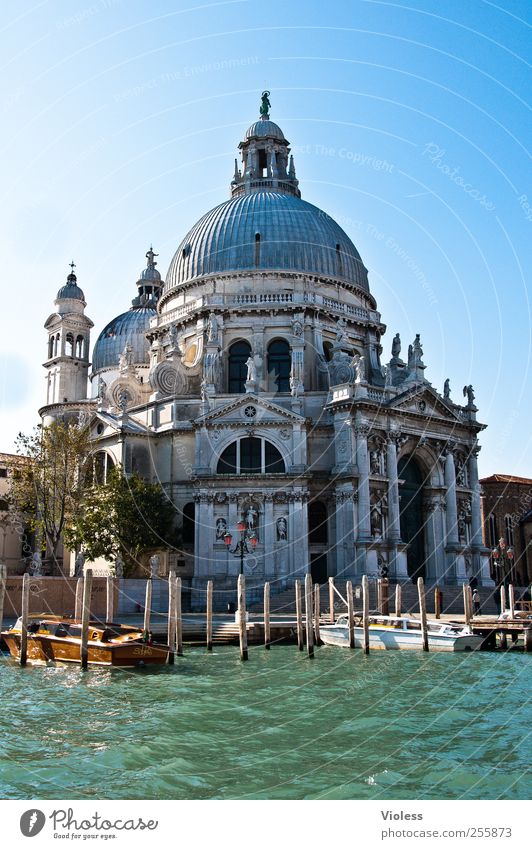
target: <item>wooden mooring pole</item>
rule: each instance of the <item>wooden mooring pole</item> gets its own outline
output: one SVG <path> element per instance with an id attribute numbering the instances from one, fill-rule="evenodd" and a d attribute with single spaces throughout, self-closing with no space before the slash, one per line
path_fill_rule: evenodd
<path id="1" fill-rule="evenodd" d="M 422 644 L 423 651 L 428 652 L 429 650 L 428 635 L 426 608 L 426 599 L 424 587 L 424 582 L 422 577 L 418 577 L 417 585 L 418 589 L 419 605 L 421 622 Z"/>
<path id="2" fill-rule="evenodd" d="M 175 660 L 176 636 L 175 605 L 175 571 L 170 570 L 168 578 L 168 615 L 167 642 L 169 647 L 168 660 L 168 665 L 173 665 Z"/>
<path id="3" fill-rule="evenodd" d="M 83 584 L 84 580 L 83 576 L 80 576 L 77 581 L 76 585 L 75 598 L 75 608 L 74 617 L 77 622 L 81 619 L 82 604 L 83 590 Z"/>
<path id="4" fill-rule="evenodd" d="M 82 668 L 87 668 L 88 664 L 88 639 L 91 605 L 92 585 L 93 573 L 91 569 L 87 569 L 85 573 L 83 584 L 82 618 L 81 627 L 81 639 L 80 656 Z"/>
<path id="5" fill-rule="evenodd" d="M 115 578 L 109 574 L 106 578 L 106 623 L 112 623 L 114 619 L 114 606 L 115 584 Z"/>
<path id="6" fill-rule="evenodd" d="M 367 575 L 362 575 L 362 582 L 363 606 L 363 648 L 365 655 L 369 654 L 369 587 Z"/>
<path id="7" fill-rule="evenodd" d="M 330 623 L 333 624 L 335 623 L 334 605 L 335 599 L 335 592 L 334 577 L 328 577 L 329 595 L 329 615 Z"/>
<path id="8" fill-rule="evenodd" d="M 306 631 L 306 640 L 308 657 L 310 658 L 314 657 L 313 624 L 313 602 L 312 579 L 311 575 L 308 573 L 305 577 L 305 609 Z"/>
<path id="9" fill-rule="evenodd" d="M 434 591 L 434 602 L 435 618 L 440 620 L 441 614 L 441 601 L 440 590 L 437 584 Z"/>
<path id="10" fill-rule="evenodd" d="M 524 652 L 532 652 L 532 627 L 524 628 Z"/>
<path id="11" fill-rule="evenodd" d="M 175 592 L 175 608 L 176 630 L 176 651 L 178 656 L 183 656 L 183 633 L 182 610 L 182 581 L 181 577 L 176 577 L 175 580 L 176 585 Z"/>
<path id="12" fill-rule="evenodd" d="M 25 666 L 27 659 L 28 626 L 29 608 L 29 596 L 30 576 L 28 572 L 23 575 L 22 592 L 21 630 L 20 655 L 20 665 Z"/>
<path id="13" fill-rule="evenodd" d="M 463 595 L 464 615 L 464 619 L 466 626 L 469 626 L 471 621 L 471 612 L 469 596 L 469 584 L 465 583 L 463 585 Z"/>
<path id="14" fill-rule="evenodd" d="M 239 633 L 240 655 L 241 660 L 244 661 L 248 660 L 247 628 L 246 615 L 246 597 L 245 576 L 241 573 L 238 577 L 238 615 Z"/>
<path id="15" fill-rule="evenodd" d="M 5 598 L 6 591 L 7 571 L 7 566 L 3 564 L 0 564 L 0 632 L 2 629 L 3 621 L 3 617 Z"/>
<path id="16" fill-rule="evenodd" d="M 500 596 L 501 614 L 505 612 L 506 608 L 506 598 L 505 587 L 501 585 L 500 590 Z"/>
<path id="17" fill-rule="evenodd" d="M 208 651 L 212 651 L 213 645 L 213 581 L 209 580 L 207 583 L 206 606 L 206 643 Z"/>
<path id="18" fill-rule="evenodd" d="M 269 650 L 271 641 L 270 618 L 270 583 L 265 581 L 264 588 L 264 600 L 263 604 L 264 612 L 264 641 L 265 649 Z"/>
<path id="19" fill-rule="evenodd" d="M 299 650 L 303 650 L 304 643 L 303 642 L 302 604 L 302 594 L 301 581 L 296 578 L 295 585 L 296 620 L 297 642 Z"/>
<path id="20" fill-rule="evenodd" d="M 348 620 L 349 646 L 352 650 L 355 646 L 354 635 L 354 609 L 353 590 L 352 581 L 348 580 L 346 583 L 346 592 L 347 600 Z"/>
<path id="21" fill-rule="evenodd" d="M 510 617 L 512 620 L 515 619 L 515 592 L 513 584 L 510 584 L 508 588 L 509 603 Z"/>
<path id="22" fill-rule="evenodd" d="M 149 632 L 150 628 L 151 615 L 152 597 L 153 583 L 150 577 L 146 582 L 145 598 L 144 615 L 144 622 L 143 627 L 145 632 Z"/>
<path id="23" fill-rule="evenodd" d="M 319 646 L 321 642 L 320 627 L 320 586 L 318 582 L 314 586 L 314 630 L 315 644 Z"/>
<path id="24" fill-rule="evenodd" d="M 401 585 L 398 582 L 395 589 L 395 616 L 400 618 L 401 614 L 402 592 Z"/>
<path id="25" fill-rule="evenodd" d="M 382 579 L 378 578 L 377 581 L 377 611 L 381 614 L 383 613 L 382 594 Z"/>

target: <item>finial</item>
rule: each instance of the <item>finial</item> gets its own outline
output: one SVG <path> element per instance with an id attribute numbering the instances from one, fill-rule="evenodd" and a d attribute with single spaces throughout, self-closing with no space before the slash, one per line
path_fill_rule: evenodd
<path id="1" fill-rule="evenodd" d="M 266 90 L 262 92 L 261 100 L 260 115 L 263 120 L 269 120 L 269 109 L 271 108 L 271 104 L 269 98 L 270 92 Z"/>
<path id="2" fill-rule="evenodd" d="M 146 255 L 145 255 L 148 260 L 147 267 L 150 268 L 154 268 L 157 264 L 154 260 L 154 258 L 159 255 L 155 253 L 154 254 L 153 247 L 150 243 L 150 248 L 146 253 Z"/>
<path id="3" fill-rule="evenodd" d="M 75 262 L 72 260 L 70 264 L 71 271 L 67 278 L 67 282 L 76 282 L 77 279 L 75 273 L 74 274 L 74 269 L 76 266 Z"/>

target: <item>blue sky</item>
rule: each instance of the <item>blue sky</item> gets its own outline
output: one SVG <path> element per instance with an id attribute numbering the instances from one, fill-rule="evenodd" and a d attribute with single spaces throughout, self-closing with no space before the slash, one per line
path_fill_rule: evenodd
<path id="1" fill-rule="evenodd" d="M 260 2 L 253 0 L 215 3 L 118 0 L 50 0 L 46 2 L 19 2 L 4 9 L 0 30 L 2 135 L 0 142 L 3 303 L 0 348 L 1 450 L 10 451 L 18 429 L 30 430 L 44 396 L 45 322 L 73 257 L 95 327 L 93 341 L 106 322 L 129 306 L 148 245 L 153 241 L 163 276 L 182 237 L 206 210 L 227 198 L 237 146 L 247 126 L 257 117 L 262 88 L 271 90 L 272 116 L 291 142 L 303 197 L 334 216 L 354 240 L 370 272 L 370 285 L 388 329 L 383 342 L 387 360 L 393 335 L 400 331 L 404 348 L 421 332 L 428 378 L 439 391 L 449 376 L 454 400 L 461 403 L 463 384 L 474 384 L 480 419 L 489 425 L 481 440 L 480 471 L 484 476 L 496 471 L 532 476 L 530 422 L 532 418 L 530 269 L 532 222 L 532 189 L 529 178 L 530 3 L 524 2 L 365 2 Z"/>

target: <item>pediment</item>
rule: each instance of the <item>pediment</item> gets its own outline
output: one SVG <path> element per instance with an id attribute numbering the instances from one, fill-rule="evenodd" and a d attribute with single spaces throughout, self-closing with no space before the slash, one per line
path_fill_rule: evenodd
<path id="1" fill-rule="evenodd" d="M 397 396 L 389 402 L 389 408 L 402 412 L 415 414 L 424 416 L 428 418 L 437 418 L 443 420 L 457 422 L 461 422 L 462 420 L 458 412 L 460 408 L 453 404 L 445 402 L 430 386 L 421 386 L 417 385 Z"/>
<path id="2" fill-rule="evenodd" d="M 135 420 L 130 416 L 127 417 L 127 422 L 123 424 L 120 417 L 104 411 L 96 411 L 91 414 L 90 423 L 91 438 L 95 440 L 100 440 L 124 431 L 129 433 L 144 434 L 148 432 L 147 428 Z M 100 426 L 104 426 L 102 430 Z"/>
<path id="3" fill-rule="evenodd" d="M 215 426 L 222 424 L 233 424 L 241 426 L 245 424 L 279 424 L 302 425 L 305 421 L 304 417 L 273 402 L 262 398 L 252 393 L 247 393 L 238 396 L 232 401 L 202 415 L 196 419 L 196 423 Z"/>

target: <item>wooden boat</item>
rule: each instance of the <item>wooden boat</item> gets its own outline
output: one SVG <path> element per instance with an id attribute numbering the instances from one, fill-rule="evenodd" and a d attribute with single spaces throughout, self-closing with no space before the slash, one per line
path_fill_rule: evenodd
<path id="1" fill-rule="evenodd" d="M 168 661 L 169 647 L 165 645 L 152 644 L 141 629 L 124 625 L 95 623 L 90 622 L 88 634 L 88 663 L 92 665 L 120 667 L 133 667 L 164 664 Z M 28 622 L 27 663 L 34 664 L 81 663 L 81 622 L 72 618 L 49 615 L 31 615 Z M 1 633 L 2 638 L 8 646 L 11 656 L 20 660 L 22 621 L 20 617 L 13 627 Z"/>
<path id="2" fill-rule="evenodd" d="M 382 616 L 369 616 L 369 641 L 370 649 L 397 650 L 422 650 L 421 620 L 406 617 Z M 474 634 L 469 626 L 437 620 L 428 620 L 427 624 L 429 651 L 437 651 L 454 652 L 479 650 L 484 638 Z M 320 635 L 323 644 L 349 647 L 349 631 L 347 615 L 341 615 L 334 624 L 320 626 Z M 363 648 L 363 635 L 362 618 L 356 615 L 354 633 L 355 647 Z"/>

